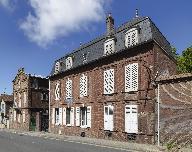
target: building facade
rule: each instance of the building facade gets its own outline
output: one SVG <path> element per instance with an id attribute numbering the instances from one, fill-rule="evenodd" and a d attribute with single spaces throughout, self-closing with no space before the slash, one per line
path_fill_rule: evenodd
<path id="1" fill-rule="evenodd" d="M 9 115 L 9 110 L 12 108 L 13 104 L 13 95 L 1 94 L 0 97 L 0 114 L 1 112 L 0 119 L 0 123 L 6 125 L 7 125 L 7 121 L 8 121 L 10 116 Z"/>
<path id="2" fill-rule="evenodd" d="M 22 69 L 19 69 L 17 74 L 14 80 L 13 81 L 13 91 L 14 101 L 12 113 L 12 118 L 10 121 L 10 127 L 15 129 L 26 130 L 26 131 L 30 130 L 43 131 L 47 131 L 48 127 L 48 96 L 49 92 L 48 88 L 49 84 L 47 78 L 43 78 L 39 76 L 34 76 L 25 73 L 24 68 L 20 68 Z"/>
<path id="3" fill-rule="evenodd" d="M 50 82 L 50 132 L 69 135 L 83 136 L 118 140 L 125 141 L 133 141 L 141 143 L 156 143 L 156 131 L 155 122 L 156 116 L 155 109 L 156 99 L 155 88 L 153 85 L 157 72 L 161 75 L 171 75 L 175 73 L 176 65 L 175 60 L 171 53 L 171 47 L 169 43 L 151 20 L 149 17 L 136 17 L 116 29 L 114 26 L 114 20 L 110 14 L 106 19 L 107 31 L 104 35 L 95 39 L 75 50 L 71 53 L 55 61 L 51 74 L 49 78 Z"/>

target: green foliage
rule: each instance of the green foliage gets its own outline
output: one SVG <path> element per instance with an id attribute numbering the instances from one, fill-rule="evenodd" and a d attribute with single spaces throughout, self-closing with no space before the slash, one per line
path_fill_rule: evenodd
<path id="1" fill-rule="evenodd" d="M 192 46 L 188 48 L 181 53 L 183 54 L 177 57 L 177 61 L 178 65 L 177 63 L 177 68 L 180 73 L 192 73 Z"/>
<path id="2" fill-rule="evenodd" d="M 172 149 L 174 149 L 172 148 L 176 145 L 175 144 L 174 142 L 169 142 L 171 143 L 167 143 L 166 147 L 168 148 L 166 149 L 170 151 Z"/>

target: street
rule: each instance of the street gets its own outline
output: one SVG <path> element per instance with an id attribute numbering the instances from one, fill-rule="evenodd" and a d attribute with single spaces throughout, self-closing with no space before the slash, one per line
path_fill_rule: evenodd
<path id="1" fill-rule="evenodd" d="M 102 147 L 94 145 L 85 144 L 72 142 L 67 141 L 57 140 L 52 138 L 48 138 L 46 139 L 42 137 L 37 137 L 25 135 L 18 134 L 1 131 L 0 132 L 0 152 L 123 152 L 127 150 L 115 149 L 107 147 Z"/>

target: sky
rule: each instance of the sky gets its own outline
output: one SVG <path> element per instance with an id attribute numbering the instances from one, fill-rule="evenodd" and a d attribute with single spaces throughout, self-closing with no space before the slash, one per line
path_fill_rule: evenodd
<path id="1" fill-rule="evenodd" d="M 181 53 L 186 48 L 192 45 L 192 12 L 191 8 L 192 4 L 191 0 L 180 1 L 170 0 L 163 0 L 159 1 L 149 0 L 146 1 L 142 0 L 68 0 L 0 0 L 0 93 L 12 94 L 12 81 L 15 77 L 19 68 L 24 67 L 26 73 L 41 75 L 46 77 L 50 74 L 54 61 L 59 58 L 79 47 L 81 43 L 84 44 L 99 36 L 104 34 L 106 31 L 105 19 L 107 14 L 111 13 L 115 20 L 115 26 L 117 27 L 129 20 L 135 17 L 135 10 L 139 9 L 139 16 L 149 16 L 163 34 L 172 45 L 177 48 L 177 53 Z"/>

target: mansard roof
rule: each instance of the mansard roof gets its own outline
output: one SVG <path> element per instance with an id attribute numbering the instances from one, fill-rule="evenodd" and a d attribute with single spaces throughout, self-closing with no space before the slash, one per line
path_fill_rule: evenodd
<path id="1" fill-rule="evenodd" d="M 132 47 L 135 47 L 144 43 L 146 43 L 153 40 L 161 46 L 167 53 L 169 55 L 173 57 L 171 52 L 171 48 L 170 44 L 159 30 L 152 21 L 149 17 L 136 17 L 122 25 L 116 29 L 115 30 L 113 37 L 115 37 L 116 41 L 115 50 L 115 53 L 112 54 L 116 54 L 124 50 L 126 51 L 130 51 L 130 48 L 126 48 L 124 43 L 125 41 L 125 34 L 129 29 L 133 28 L 137 28 L 139 31 L 139 37 L 138 44 Z M 103 58 L 104 56 L 104 43 L 107 37 L 107 35 L 105 34 L 83 45 L 71 52 L 71 53 L 67 54 L 54 62 L 54 65 L 50 74 L 50 78 L 51 77 L 60 73 L 76 68 L 85 64 L 89 64 L 91 62 L 96 61 Z M 69 56 L 73 58 L 73 64 L 72 68 L 67 70 L 65 65 L 66 63 L 65 61 L 68 56 L 69 58 Z M 59 73 L 55 74 L 54 69 L 57 62 L 61 63 L 60 71 Z M 84 62 L 83 57 L 84 59 L 84 55 L 86 55 L 86 62 Z"/>

